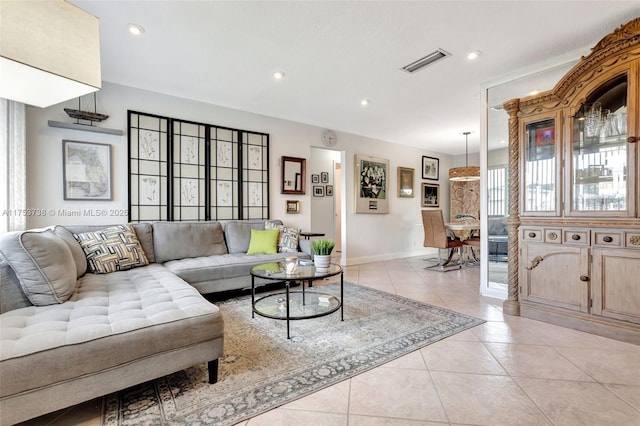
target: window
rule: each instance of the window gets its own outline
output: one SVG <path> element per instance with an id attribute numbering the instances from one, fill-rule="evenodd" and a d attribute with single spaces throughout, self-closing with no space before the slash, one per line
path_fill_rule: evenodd
<path id="1" fill-rule="evenodd" d="M 508 194 L 507 171 L 507 165 L 500 165 L 498 166 L 490 166 L 488 169 L 488 216 L 506 216 L 508 212 Z"/>

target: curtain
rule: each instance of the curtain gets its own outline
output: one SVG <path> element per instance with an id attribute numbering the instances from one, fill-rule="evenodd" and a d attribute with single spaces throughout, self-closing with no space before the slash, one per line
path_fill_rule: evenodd
<path id="1" fill-rule="evenodd" d="M 24 230 L 26 226 L 26 120 L 25 104 L 0 98 L 0 233 L 17 230 Z"/>

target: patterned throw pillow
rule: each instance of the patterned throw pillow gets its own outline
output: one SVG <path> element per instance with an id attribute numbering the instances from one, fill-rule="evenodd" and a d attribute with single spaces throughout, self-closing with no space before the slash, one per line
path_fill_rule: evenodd
<path id="1" fill-rule="evenodd" d="M 266 221 L 265 224 L 265 229 L 279 229 L 280 233 L 279 235 L 278 248 L 278 252 L 290 252 L 297 253 L 298 251 L 300 229 L 296 228 L 286 227 L 282 225 L 277 224 L 270 221 Z"/>
<path id="2" fill-rule="evenodd" d="M 86 255 L 89 268 L 91 272 L 100 274 L 126 270 L 150 264 L 132 226 L 128 224 L 110 227 L 99 231 L 74 234 L 74 236 L 79 242 Z"/>

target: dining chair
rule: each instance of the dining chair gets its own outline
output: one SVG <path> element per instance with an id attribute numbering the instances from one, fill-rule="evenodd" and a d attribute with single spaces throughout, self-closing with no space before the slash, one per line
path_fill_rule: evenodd
<path id="1" fill-rule="evenodd" d="M 437 264 L 424 268 L 427 269 L 436 269 L 442 272 L 446 272 L 450 270 L 459 269 L 462 267 L 462 254 L 461 249 L 463 244 L 452 232 L 448 232 L 444 222 L 442 210 L 422 210 L 422 217 L 424 232 L 424 247 L 432 247 L 438 249 L 438 260 Z M 448 250 L 448 255 L 445 261 L 441 255 L 441 250 Z M 455 263 L 454 261 L 454 255 L 458 254 Z"/>
<path id="2" fill-rule="evenodd" d="M 465 266 L 479 267 L 480 261 L 478 254 L 480 247 L 480 236 L 475 236 L 469 238 L 462 241 L 465 261 L 464 262 Z"/>

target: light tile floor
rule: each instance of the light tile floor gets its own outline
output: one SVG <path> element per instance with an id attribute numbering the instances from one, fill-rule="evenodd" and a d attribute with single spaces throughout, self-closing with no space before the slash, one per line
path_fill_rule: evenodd
<path id="1" fill-rule="evenodd" d="M 472 268 L 444 273 L 424 270 L 425 262 L 420 257 L 348 267 L 344 270 L 346 280 L 486 319 L 486 323 L 443 340 L 365 373 L 241 423 L 241 426 L 316 425 L 320 426 L 483 425 L 640 425 L 640 347 L 585 333 L 519 317 L 502 315 L 502 301 L 479 296 L 479 270 Z M 98 399 L 27 422 L 31 425 L 100 425 L 101 400 Z"/>

